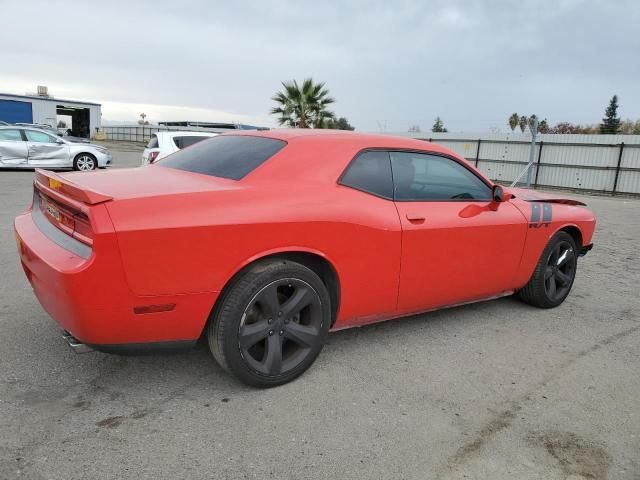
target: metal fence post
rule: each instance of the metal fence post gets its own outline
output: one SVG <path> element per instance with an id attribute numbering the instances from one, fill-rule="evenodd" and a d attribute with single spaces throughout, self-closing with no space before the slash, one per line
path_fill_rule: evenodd
<path id="1" fill-rule="evenodd" d="M 479 162 L 479 156 L 481 143 L 481 139 L 478 139 L 477 143 L 477 147 L 475 161 L 475 166 L 477 169 Z"/>
<path id="2" fill-rule="evenodd" d="M 625 142 L 621 142 L 620 146 L 618 159 L 616 169 L 613 187 L 611 194 L 614 195 L 616 194 L 617 187 L 622 160 Z"/>
<path id="3" fill-rule="evenodd" d="M 537 117 L 533 117 L 533 121 L 529 120 L 529 126 L 531 133 L 532 137 L 531 141 L 529 161 L 527 165 L 527 187 L 531 187 L 531 169 L 533 165 L 535 152 L 536 138 L 537 133 L 538 123 Z"/>
<path id="4" fill-rule="evenodd" d="M 538 183 L 539 174 L 541 159 L 541 155 L 543 147 L 544 142 L 541 140 L 540 142 L 537 161 L 536 164 L 536 172 L 534 182 L 534 188 L 536 188 Z"/>

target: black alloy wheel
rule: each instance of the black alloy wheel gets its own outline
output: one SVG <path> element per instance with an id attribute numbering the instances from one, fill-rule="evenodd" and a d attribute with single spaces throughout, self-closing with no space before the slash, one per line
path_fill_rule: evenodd
<path id="1" fill-rule="evenodd" d="M 575 248 L 567 241 L 558 241 L 554 246 L 548 256 L 548 260 L 544 272 L 544 281 L 545 291 L 550 300 L 554 302 L 566 297 L 575 277 L 576 264 L 575 257 Z"/>
<path id="2" fill-rule="evenodd" d="M 304 372 L 313 362 L 320 352 L 325 342 L 331 322 L 331 303 L 327 288 L 317 274 L 303 265 L 289 261 L 276 259 L 256 263 L 238 274 L 224 290 L 212 313 L 207 331 L 210 348 L 215 358 L 221 366 L 249 385 L 264 387 L 276 386 L 292 380 Z"/>
<path id="3" fill-rule="evenodd" d="M 577 248 L 574 238 L 566 232 L 560 231 L 551 237 L 541 256 L 529 281 L 518 293 L 521 299 L 527 303 L 542 308 L 552 308 L 561 304 L 569 294 L 574 282 L 577 268 Z"/>
<path id="4" fill-rule="evenodd" d="M 321 336 L 323 318 L 320 298 L 311 285 L 297 278 L 286 278 L 269 283 L 254 297 L 245 310 L 240 325 L 238 337 L 240 351 L 247 364 L 258 373 L 271 376 L 276 376 L 289 372 L 302 363 L 311 352 Z"/>

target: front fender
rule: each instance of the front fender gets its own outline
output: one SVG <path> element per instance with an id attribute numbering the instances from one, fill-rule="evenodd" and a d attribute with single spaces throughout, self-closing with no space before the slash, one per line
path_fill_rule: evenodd
<path id="1" fill-rule="evenodd" d="M 521 200 L 513 202 L 528 220 L 528 227 L 523 254 L 516 278 L 515 288 L 521 288 L 528 282 L 543 251 L 551 238 L 558 232 L 562 230 L 570 232 L 577 231 L 581 239 L 578 249 L 582 250 L 586 245 L 591 245 L 596 222 L 594 214 L 588 209 L 582 206 L 551 202 L 533 202 Z"/>

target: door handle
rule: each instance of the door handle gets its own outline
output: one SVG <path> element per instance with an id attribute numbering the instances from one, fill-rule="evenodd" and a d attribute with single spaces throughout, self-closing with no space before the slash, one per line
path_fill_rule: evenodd
<path id="1" fill-rule="evenodd" d="M 407 220 L 413 223 L 423 223 L 426 219 L 425 217 L 419 214 L 417 214 L 407 213 L 406 216 Z"/>

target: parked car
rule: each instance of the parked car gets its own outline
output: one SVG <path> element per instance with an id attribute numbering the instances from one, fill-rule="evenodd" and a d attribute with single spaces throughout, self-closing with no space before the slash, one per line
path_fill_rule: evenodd
<path id="1" fill-rule="evenodd" d="M 66 140 L 73 143 L 91 143 L 91 140 L 87 138 L 82 137 L 78 137 L 70 134 L 67 132 L 62 135 L 64 138 Z"/>
<path id="2" fill-rule="evenodd" d="M 97 168 L 110 166 L 112 161 L 112 155 L 107 149 L 99 145 L 71 142 L 64 138 L 56 136 L 45 130 L 14 125 L 16 126 L 0 126 L 0 168 L 32 168 L 36 167 L 49 168 L 72 168 L 76 170 L 93 170 Z"/>
<path id="3" fill-rule="evenodd" d="M 57 129 L 47 124 L 27 123 L 16 123 L 13 125 L 21 127 L 29 127 L 47 131 L 47 132 L 57 136 L 62 136 Z"/>
<path id="4" fill-rule="evenodd" d="M 560 196 L 498 186 L 460 156 L 444 147 L 418 140 L 388 136 L 300 129 L 225 134 L 199 143 L 145 167 L 83 174 L 57 174 L 37 169 L 32 207 L 14 221 L 22 266 L 41 304 L 65 331 L 65 339 L 76 348 L 90 347 L 109 352 L 191 346 L 205 333 L 214 356 L 221 366 L 248 384 L 264 387 L 282 384 L 296 378 L 312 364 L 325 343 L 328 332 L 461 304 L 517 294 L 527 303 L 544 309 L 560 305 L 571 291 L 579 257 L 590 249 L 596 220 L 583 203 Z"/>
<path id="5" fill-rule="evenodd" d="M 159 132 L 152 134 L 150 139 L 142 155 L 142 165 L 152 163 L 171 154 L 205 139 L 219 135 L 218 133 L 200 132 L 178 131 L 172 132 Z"/>

